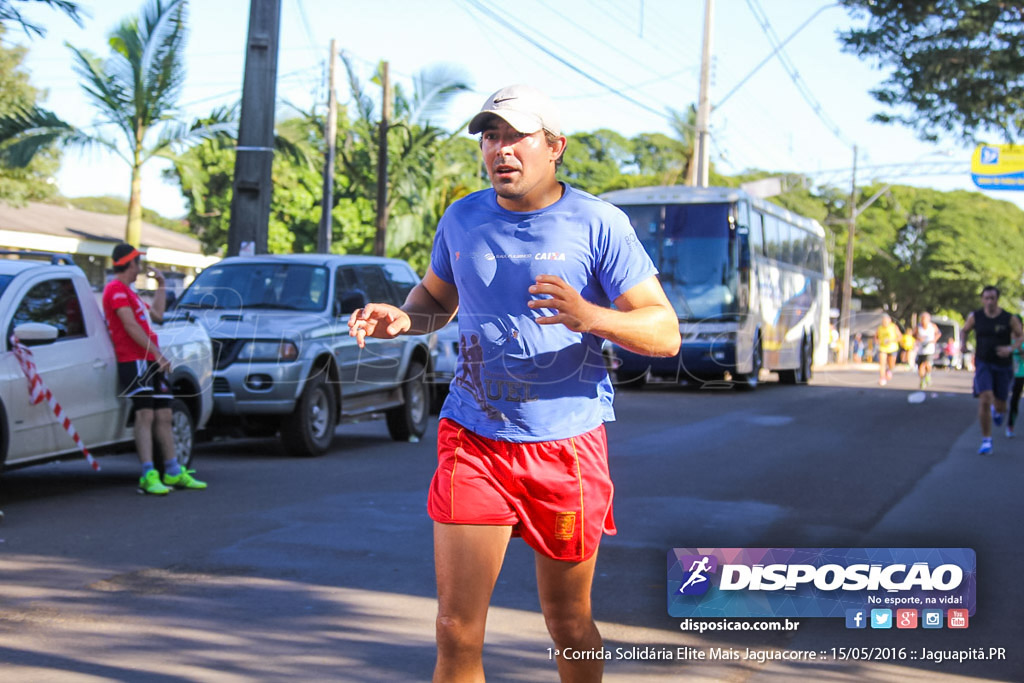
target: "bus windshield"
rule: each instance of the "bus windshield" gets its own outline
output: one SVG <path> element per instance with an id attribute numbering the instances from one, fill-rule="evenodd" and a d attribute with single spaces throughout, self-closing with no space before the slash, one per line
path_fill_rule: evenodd
<path id="1" fill-rule="evenodd" d="M 731 204 L 680 204 L 620 206 L 628 216 L 641 242 L 659 270 L 659 278 L 666 293 L 681 319 L 695 320 L 725 317 L 739 313 L 737 300 L 738 276 L 735 260 L 737 256 L 734 240 L 735 232 L 730 230 L 729 219 Z"/>

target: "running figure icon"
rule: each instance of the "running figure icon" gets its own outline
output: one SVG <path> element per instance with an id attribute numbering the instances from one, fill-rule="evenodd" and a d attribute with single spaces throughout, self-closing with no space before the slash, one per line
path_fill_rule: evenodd
<path id="1" fill-rule="evenodd" d="M 679 592 L 683 593 L 689 586 L 705 582 L 709 579 L 703 574 L 711 569 L 708 565 L 710 557 L 705 556 L 699 561 L 694 561 L 691 565 L 689 569 L 690 574 L 688 578 L 679 588 Z"/>

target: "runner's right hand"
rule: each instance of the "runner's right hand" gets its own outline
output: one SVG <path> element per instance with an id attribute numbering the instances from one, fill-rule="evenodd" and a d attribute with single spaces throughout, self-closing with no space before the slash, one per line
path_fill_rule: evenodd
<path id="1" fill-rule="evenodd" d="M 411 329 L 411 319 L 406 313 L 397 307 L 388 304 L 372 303 L 353 312 L 348 322 L 350 336 L 355 337 L 360 348 L 365 348 L 365 340 L 367 336 L 376 338 L 391 339 Z"/>

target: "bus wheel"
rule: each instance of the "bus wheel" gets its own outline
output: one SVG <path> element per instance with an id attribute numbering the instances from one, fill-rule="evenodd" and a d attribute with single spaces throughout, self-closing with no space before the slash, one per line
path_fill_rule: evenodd
<path id="1" fill-rule="evenodd" d="M 760 371 L 763 363 L 762 356 L 762 349 L 759 337 L 755 342 L 752 354 L 752 368 L 750 373 L 737 373 L 733 375 L 733 381 L 735 389 L 751 391 L 758 387 Z"/>
<path id="2" fill-rule="evenodd" d="M 806 384 L 810 378 L 811 372 L 811 343 L 810 338 L 805 336 L 801 342 L 799 359 L 797 368 L 789 370 L 782 370 L 778 371 L 780 383 L 792 385 L 795 384 Z"/>

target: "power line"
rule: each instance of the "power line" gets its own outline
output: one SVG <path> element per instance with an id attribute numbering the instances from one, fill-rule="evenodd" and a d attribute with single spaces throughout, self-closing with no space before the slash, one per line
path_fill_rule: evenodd
<path id="1" fill-rule="evenodd" d="M 799 92 L 825 126 L 842 142 L 846 145 L 852 147 L 852 143 L 825 112 L 823 107 L 814 96 L 784 52 L 764 10 L 760 6 L 758 0 L 746 0 L 747 4 L 771 45 L 775 50 L 780 62 Z"/>
<path id="2" fill-rule="evenodd" d="M 666 112 L 657 110 L 628 95 L 591 74 L 554 52 L 548 47 L 508 22 L 477 0 L 465 0 L 505 29 L 510 31 L 532 45 L 539 50 L 579 75 L 599 85 L 618 97 L 662 118 L 667 118 Z"/>

